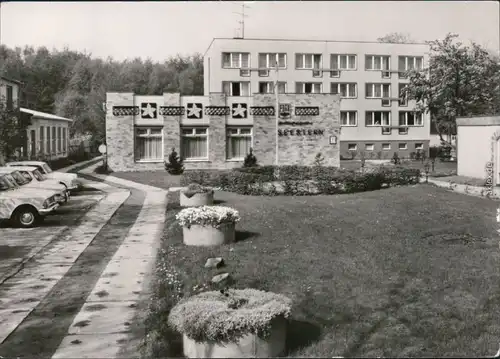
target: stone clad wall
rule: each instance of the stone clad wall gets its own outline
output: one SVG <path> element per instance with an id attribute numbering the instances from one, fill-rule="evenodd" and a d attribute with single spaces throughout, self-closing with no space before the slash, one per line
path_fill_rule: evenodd
<path id="1" fill-rule="evenodd" d="M 313 165 L 317 153 L 321 153 L 325 159 L 325 166 L 340 166 L 340 99 L 338 95 L 324 94 L 279 94 L 280 104 L 291 104 L 291 118 L 284 119 L 280 118 L 278 127 L 279 165 Z M 107 98 L 106 133 L 108 149 L 108 165 L 114 171 L 163 170 L 165 165 L 161 162 L 153 163 L 138 163 L 134 161 L 134 115 L 114 116 L 112 110 L 113 106 L 140 106 L 135 104 L 133 94 L 108 93 Z M 237 124 L 238 120 L 223 116 L 207 116 L 209 125 L 208 133 L 209 139 L 208 161 L 185 162 L 185 169 L 225 169 L 243 166 L 241 161 L 226 161 L 226 124 L 228 119 L 232 119 L 232 126 Z M 276 116 L 253 116 L 253 145 L 254 153 L 260 165 L 274 165 L 276 158 Z M 167 160 L 173 146 L 180 154 L 180 142 L 181 116 L 163 116 L 164 158 Z M 259 107 L 276 106 L 276 99 L 274 94 L 255 94 L 252 103 L 247 105 L 249 110 L 251 106 Z M 163 94 L 163 106 L 179 106 L 182 102 L 179 94 Z M 211 94 L 209 98 L 209 106 L 227 106 L 227 97 L 222 94 Z M 319 115 L 295 116 L 295 107 L 318 107 Z M 330 136 L 336 136 L 337 140 L 335 144 L 330 144 Z M 241 124 L 248 124 L 248 119 Z"/>

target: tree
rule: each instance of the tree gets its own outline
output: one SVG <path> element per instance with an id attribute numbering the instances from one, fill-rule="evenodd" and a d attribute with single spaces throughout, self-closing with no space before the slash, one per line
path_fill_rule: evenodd
<path id="1" fill-rule="evenodd" d="M 0 153 L 7 159 L 12 158 L 16 151 L 22 147 L 26 149 L 26 129 L 30 124 L 30 115 L 21 112 L 19 107 L 15 108 L 7 108 L 5 98 L 0 98 Z"/>
<path id="2" fill-rule="evenodd" d="M 386 35 L 377 39 L 378 42 L 387 43 L 412 43 L 416 42 L 416 41 L 412 39 L 410 35 L 406 33 L 393 32 Z"/>
<path id="3" fill-rule="evenodd" d="M 498 102 L 500 90 L 500 64 L 493 59 L 488 52 L 475 43 L 470 46 L 466 46 L 459 42 L 454 41 L 458 36 L 454 34 L 448 34 L 443 41 L 437 40 L 428 42 L 430 49 L 430 55 L 428 67 L 421 70 L 413 70 L 408 73 L 409 83 L 402 92 L 407 98 L 416 100 L 416 111 L 430 113 L 434 125 L 442 142 L 447 145 L 452 146 L 449 140 L 451 134 L 456 133 L 456 118 L 479 115 L 493 115 L 498 109 Z M 445 133 L 448 137 L 445 141 L 443 137 Z"/>

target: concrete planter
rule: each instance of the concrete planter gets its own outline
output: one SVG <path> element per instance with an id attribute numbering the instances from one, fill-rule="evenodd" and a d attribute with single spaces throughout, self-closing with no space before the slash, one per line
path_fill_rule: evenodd
<path id="1" fill-rule="evenodd" d="M 231 222 L 221 224 L 219 228 L 211 227 L 213 226 L 191 225 L 189 228 L 185 226 L 183 228 L 183 238 L 184 244 L 191 246 L 214 246 L 235 242 L 235 223 Z"/>
<path id="2" fill-rule="evenodd" d="M 271 327 L 271 334 L 265 339 L 260 338 L 255 334 L 248 334 L 239 339 L 237 342 L 220 344 L 208 342 L 196 342 L 183 334 L 183 349 L 184 355 L 188 358 L 261 358 L 278 357 L 284 353 L 286 337 L 286 319 L 282 317 L 274 318 Z"/>
<path id="3" fill-rule="evenodd" d="M 205 193 L 197 193 L 195 194 L 191 197 L 187 197 L 181 189 L 180 194 L 180 205 L 183 207 L 188 207 L 208 205 L 212 205 L 214 200 L 214 195 L 213 191 Z"/>

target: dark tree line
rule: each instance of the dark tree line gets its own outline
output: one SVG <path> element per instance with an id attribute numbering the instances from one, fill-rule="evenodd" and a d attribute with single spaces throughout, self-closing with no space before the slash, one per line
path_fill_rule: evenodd
<path id="1" fill-rule="evenodd" d="M 185 57 L 179 56 L 170 58 L 162 63 L 137 58 L 132 60 L 118 61 L 111 58 L 103 59 L 94 57 L 90 54 L 67 49 L 51 51 L 44 47 L 34 48 L 29 46 L 13 49 L 0 44 L 0 75 L 24 82 L 21 106 L 74 119 L 70 134 L 92 134 L 95 141 L 100 143 L 105 137 L 105 115 L 102 104 L 105 102 L 106 92 L 133 92 L 140 95 L 153 94 L 161 94 L 165 92 L 179 92 L 184 95 L 203 95 L 203 59 L 200 53 Z"/>

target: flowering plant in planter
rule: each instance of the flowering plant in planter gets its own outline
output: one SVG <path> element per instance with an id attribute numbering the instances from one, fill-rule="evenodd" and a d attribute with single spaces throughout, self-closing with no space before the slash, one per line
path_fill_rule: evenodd
<path id="1" fill-rule="evenodd" d="M 250 333 L 255 334 L 264 339 L 269 335 L 273 319 L 279 318 L 288 319 L 291 313 L 291 300 L 284 295 L 252 289 L 240 289 L 242 290 L 216 291 L 205 292 L 182 300 L 171 310 L 168 319 L 170 326 L 187 337 L 197 342 L 210 342 L 223 343 L 236 342 L 240 338 Z"/>
<path id="2" fill-rule="evenodd" d="M 209 226 L 217 228 L 226 223 L 235 223 L 240 220 L 240 216 L 237 210 L 229 207 L 221 206 L 202 206 L 198 207 L 191 207 L 183 209 L 176 215 L 176 219 L 180 225 L 180 226 L 188 228 L 194 225 Z"/>
<path id="3" fill-rule="evenodd" d="M 202 185 L 195 183 L 191 183 L 186 189 L 182 190 L 182 193 L 188 198 L 190 198 L 199 193 L 213 193 L 214 192 L 212 188 L 202 186 Z"/>

